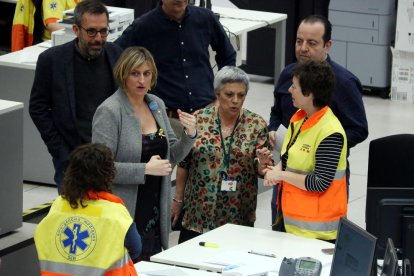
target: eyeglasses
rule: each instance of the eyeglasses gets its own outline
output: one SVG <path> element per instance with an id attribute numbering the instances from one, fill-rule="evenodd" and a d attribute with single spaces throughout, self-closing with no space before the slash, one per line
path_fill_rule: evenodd
<path id="1" fill-rule="evenodd" d="M 99 31 L 101 37 L 105 37 L 108 36 L 109 32 L 109 30 L 110 29 L 106 28 L 99 30 L 93 29 L 95 28 L 85 29 L 84 27 L 80 26 L 78 26 L 86 32 L 89 37 L 95 37 Z"/>

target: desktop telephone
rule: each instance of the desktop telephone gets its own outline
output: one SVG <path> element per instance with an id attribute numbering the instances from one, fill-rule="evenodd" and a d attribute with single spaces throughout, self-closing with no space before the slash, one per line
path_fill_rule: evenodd
<path id="1" fill-rule="evenodd" d="M 279 276 L 319 276 L 321 272 L 322 265 L 320 261 L 310 257 L 302 257 L 297 259 L 289 258 L 284 258 L 281 264 L 279 271 Z"/>

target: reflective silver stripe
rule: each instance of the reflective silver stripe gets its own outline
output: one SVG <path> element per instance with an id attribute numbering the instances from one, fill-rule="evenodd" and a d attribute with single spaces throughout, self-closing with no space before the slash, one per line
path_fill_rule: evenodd
<path id="1" fill-rule="evenodd" d="M 337 170 L 335 174 L 334 180 L 338 180 L 342 179 L 345 175 L 346 174 L 346 170 Z"/>
<path id="2" fill-rule="evenodd" d="M 123 267 L 129 263 L 130 259 L 130 257 L 128 253 L 126 252 L 125 251 L 125 255 L 119 260 L 112 265 L 107 271 L 111 271 L 111 270 Z"/>
<path id="3" fill-rule="evenodd" d="M 312 171 L 304 171 L 295 169 L 288 167 L 286 167 L 286 171 L 287 171 L 303 175 L 309 175 L 314 172 Z"/>
<path id="4" fill-rule="evenodd" d="M 89 275 L 94 276 L 103 275 L 104 273 L 127 265 L 130 259 L 129 255 L 126 251 L 124 256 L 118 261 L 114 263 L 111 267 L 107 269 L 103 269 L 90 266 L 86 266 L 63 263 L 48 261 L 40 261 L 41 270 L 52 272 L 68 274 L 79 275 Z"/>
<path id="5" fill-rule="evenodd" d="M 307 222 L 290 218 L 284 217 L 284 223 L 288 225 L 292 225 L 305 230 L 316 231 L 334 231 L 338 229 L 339 221 L 339 220 L 327 222 Z"/>
<path id="6" fill-rule="evenodd" d="M 70 264 L 66 263 L 62 263 L 49 261 L 43 261 L 40 261 L 40 267 L 42 271 L 45 271 L 59 273 L 75 275 L 87 275 L 96 276 L 102 275 L 107 271 L 104 269 L 93 267 L 77 265 Z"/>
<path id="7" fill-rule="evenodd" d="M 287 171 L 303 175 L 309 175 L 313 173 L 315 171 L 304 171 L 287 167 L 286 170 Z M 337 170 L 334 177 L 334 180 L 339 180 L 343 178 L 345 176 L 346 170 Z"/>

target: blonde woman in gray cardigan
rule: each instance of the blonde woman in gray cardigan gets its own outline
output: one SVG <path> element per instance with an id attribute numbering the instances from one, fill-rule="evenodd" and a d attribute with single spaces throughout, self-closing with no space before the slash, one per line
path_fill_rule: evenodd
<path id="1" fill-rule="evenodd" d="M 124 51 L 114 68 L 114 76 L 120 88 L 110 97 L 99 106 L 94 116 L 92 126 L 92 142 L 105 144 L 113 151 L 117 173 L 114 182 L 113 193 L 122 198 L 135 221 L 139 232 L 142 238 L 142 249 L 141 260 L 148 260 L 153 255 L 168 247 L 168 239 L 171 221 L 171 183 L 170 176 L 172 169 L 172 164 L 179 162 L 187 155 L 193 145 L 196 134 L 195 119 L 193 115 L 177 110 L 180 122 L 184 127 L 182 138 L 178 140 L 171 127 L 166 112 L 164 103 L 160 98 L 147 93 L 155 83 L 157 76 L 157 70 L 152 56 L 149 51 L 141 47 L 131 47 Z"/>

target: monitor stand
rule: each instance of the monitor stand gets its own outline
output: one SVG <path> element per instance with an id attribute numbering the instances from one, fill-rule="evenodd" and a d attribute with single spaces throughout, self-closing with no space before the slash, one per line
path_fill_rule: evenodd
<path id="1" fill-rule="evenodd" d="M 414 263 L 414 216 L 411 212 L 413 211 L 411 209 L 409 214 L 403 214 L 402 216 L 403 224 L 402 222 L 403 233 L 402 238 L 403 258 L 408 259 L 409 263 Z M 410 274 L 412 275 L 407 275 L 409 276 L 414 275 L 414 274 Z M 414 271 L 411 272 L 414 273 Z"/>
<path id="2" fill-rule="evenodd" d="M 403 260 L 402 275 L 405 276 L 411 276 L 411 264 L 409 259 L 405 259 Z"/>

